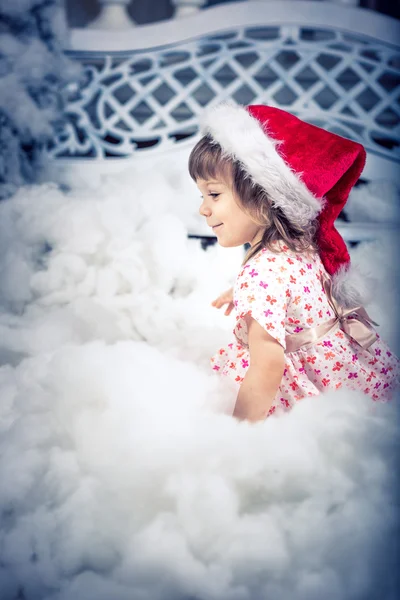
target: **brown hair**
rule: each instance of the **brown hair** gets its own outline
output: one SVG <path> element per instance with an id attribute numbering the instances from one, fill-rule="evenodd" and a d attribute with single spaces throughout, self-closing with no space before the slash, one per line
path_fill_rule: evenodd
<path id="1" fill-rule="evenodd" d="M 265 228 L 261 241 L 254 245 L 247 253 L 244 262 L 246 262 L 264 247 L 276 252 L 276 241 L 282 241 L 289 248 L 296 252 L 316 251 L 315 237 L 317 229 L 317 224 L 314 220 L 305 231 L 290 221 L 279 207 L 275 206 L 266 192 L 259 184 L 255 183 L 240 162 L 230 157 L 224 153 L 220 145 L 209 136 L 204 136 L 194 147 L 189 158 L 189 173 L 193 180 L 214 178 L 219 174 L 226 182 L 231 184 L 234 197 L 244 211 L 257 223 Z"/>

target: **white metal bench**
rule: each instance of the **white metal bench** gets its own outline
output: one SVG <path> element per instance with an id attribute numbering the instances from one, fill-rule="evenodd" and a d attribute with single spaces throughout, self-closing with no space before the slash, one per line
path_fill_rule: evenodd
<path id="1" fill-rule="evenodd" d="M 68 121 L 49 151 L 60 164 L 77 165 L 109 172 L 122 169 L 132 160 L 146 159 L 193 145 L 197 135 L 199 119 L 204 107 L 229 99 L 242 104 L 264 103 L 287 109 L 304 119 L 362 143 L 369 155 L 363 176 L 366 180 L 389 179 L 399 181 L 400 142 L 400 26 L 396 20 L 362 9 L 312 1 L 274 2 L 249 1 L 216 6 L 190 17 L 118 32 L 107 32 L 91 29 L 73 30 L 70 56 L 84 65 L 82 84 L 69 88 Z M 343 225 L 350 232 L 352 225 Z"/>

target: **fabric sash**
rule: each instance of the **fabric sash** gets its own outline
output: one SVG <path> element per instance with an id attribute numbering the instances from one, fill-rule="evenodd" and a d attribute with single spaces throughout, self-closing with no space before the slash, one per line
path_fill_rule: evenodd
<path id="1" fill-rule="evenodd" d="M 298 333 L 286 335 L 286 352 L 294 352 L 300 349 L 314 344 L 319 341 L 329 333 L 331 333 L 337 329 L 341 329 L 355 341 L 364 349 L 368 350 L 372 344 L 376 341 L 377 335 L 372 325 L 378 325 L 369 316 L 364 307 L 360 306 L 345 309 L 337 303 L 332 294 L 332 283 L 330 277 L 324 277 L 323 282 L 323 286 L 329 303 L 335 314 L 335 317 L 314 328 L 306 329 Z"/>

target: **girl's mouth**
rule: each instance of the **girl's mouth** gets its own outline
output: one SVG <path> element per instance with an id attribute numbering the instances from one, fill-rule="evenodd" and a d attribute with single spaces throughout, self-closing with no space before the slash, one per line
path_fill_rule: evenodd
<path id="1" fill-rule="evenodd" d="M 224 224 L 222 223 L 219 224 L 212 227 L 213 231 L 214 230 L 218 228 Z"/>

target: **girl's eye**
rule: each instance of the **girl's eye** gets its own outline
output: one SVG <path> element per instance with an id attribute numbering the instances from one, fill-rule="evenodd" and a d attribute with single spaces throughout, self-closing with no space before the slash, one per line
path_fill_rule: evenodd
<path id="1" fill-rule="evenodd" d="M 208 195 L 212 197 L 212 198 L 216 198 L 221 194 L 217 193 L 209 193 Z"/>

